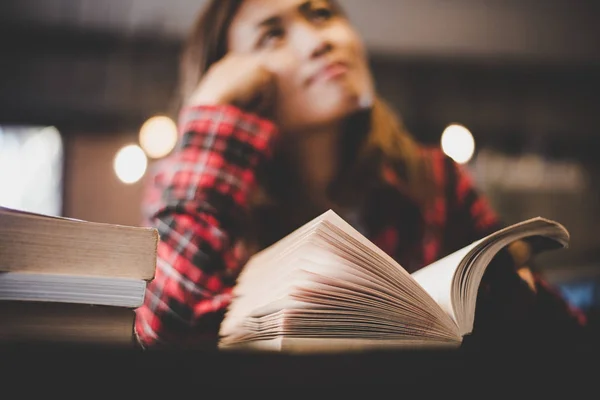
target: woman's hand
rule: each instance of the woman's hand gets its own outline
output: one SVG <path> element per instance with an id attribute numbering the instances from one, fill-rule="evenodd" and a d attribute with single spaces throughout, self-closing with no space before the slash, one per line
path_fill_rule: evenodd
<path id="1" fill-rule="evenodd" d="M 250 55 L 228 54 L 221 60 L 210 67 L 197 88 L 185 104 L 189 106 L 231 104 L 250 112 L 254 112 L 269 117 L 275 97 L 275 82 L 274 75 L 263 66 L 262 58 L 258 55 Z"/>
<path id="2" fill-rule="evenodd" d="M 518 240 L 508 245 L 508 251 L 512 257 L 518 274 L 528 285 L 533 292 L 536 292 L 535 280 L 531 270 L 528 266 L 528 264 L 531 260 L 532 254 L 531 246 L 526 241 Z"/>

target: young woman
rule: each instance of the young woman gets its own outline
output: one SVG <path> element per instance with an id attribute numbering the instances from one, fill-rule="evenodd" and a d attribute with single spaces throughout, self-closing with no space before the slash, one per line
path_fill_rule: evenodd
<path id="1" fill-rule="evenodd" d="M 477 193 L 465 171 L 439 150 L 422 147 L 410 137 L 393 111 L 377 95 L 362 41 L 336 2 L 313 0 L 211 0 L 192 30 L 181 62 L 181 86 L 180 141 L 174 153 L 158 165 L 144 207 L 149 223 L 160 231 L 156 277 L 149 285 L 143 306 L 138 309 L 135 330 L 140 343 L 144 347 L 216 344 L 218 327 L 231 296 L 231 290 L 247 258 L 328 209 L 333 209 L 411 272 L 502 227 L 500 221 L 483 196 Z M 475 330 L 498 334 L 503 321 L 521 321 L 523 326 L 553 324 L 553 329 L 581 327 L 586 319 L 526 267 L 530 251 L 526 242 L 517 242 L 504 254 L 499 255 L 483 280 Z"/>

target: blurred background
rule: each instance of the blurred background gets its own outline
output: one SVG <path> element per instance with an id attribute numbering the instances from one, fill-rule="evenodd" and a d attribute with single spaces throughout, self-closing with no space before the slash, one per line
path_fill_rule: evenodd
<path id="1" fill-rule="evenodd" d="M 422 142 L 438 146 L 467 167 L 507 223 L 539 215 L 562 222 L 571 233 L 571 249 L 540 256 L 538 265 L 571 301 L 589 312 L 593 324 L 597 324 L 600 300 L 600 2 L 564 0 L 340 0 L 367 43 L 379 92 L 400 112 L 409 130 Z M 182 40 L 204 0 L 1 0 L 0 5 L 0 205 L 100 222 L 139 225 L 141 220 L 139 208 L 144 178 L 151 165 L 170 151 L 174 143 L 173 108 L 178 71 L 177 66 Z"/>

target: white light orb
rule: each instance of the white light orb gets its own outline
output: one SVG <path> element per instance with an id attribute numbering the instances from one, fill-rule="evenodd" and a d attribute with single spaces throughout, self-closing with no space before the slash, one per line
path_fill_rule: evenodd
<path id="1" fill-rule="evenodd" d="M 443 132 L 441 138 L 441 146 L 444 153 L 450 157 L 456 162 L 460 164 L 464 164 L 470 161 L 473 156 L 475 149 L 475 143 L 474 138 L 470 131 L 464 126 L 457 124 L 451 124 Z"/>
<path id="2" fill-rule="evenodd" d="M 147 120 L 142 126 L 139 133 L 139 140 L 141 148 L 143 149 L 148 157 L 156 159 L 164 157 L 172 151 L 176 144 L 177 138 L 177 127 L 174 121 L 170 118 L 166 116 L 154 116 Z"/>
<path id="3" fill-rule="evenodd" d="M 114 169 L 117 176 L 124 184 L 132 184 L 140 180 L 144 175 L 147 169 L 148 161 L 145 153 L 138 145 L 133 144 L 122 147 L 117 153 L 114 159 Z"/>

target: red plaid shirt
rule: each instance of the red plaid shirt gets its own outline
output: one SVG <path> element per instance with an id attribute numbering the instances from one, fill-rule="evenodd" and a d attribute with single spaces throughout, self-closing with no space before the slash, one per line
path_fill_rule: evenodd
<path id="1" fill-rule="evenodd" d="M 231 106 L 203 106 L 183 110 L 179 123 L 181 139 L 173 154 L 157 163 L 148 186 L 149 190 L 144 200 L 144 211 L 149 224 L 157 228 L 160 235 L 156 275 L 147 288 L 144 304 L 136 310 L 135 333 L 143 346 L 166 344 L 186 345 L 216 338 L 220 321 L 231 299 L 231 290 L 239 273 L 249 256 L 236 233 L 240 227 L 236 225 L 248 204 L 249 194 L 255 184 L 257 166 L 269 159 L 273 141 L 279 133 L 271 122 Z M 500 222 L 484 197 L 476 192 L 466 171 L 443 154 L 439 149 L 423 149 L 422 153 L 432 164 L 436 184 L 442 193 L 424 214 L 418 242 L 408 240 L 413 233 L 402 230 L 404 218 L 398 203 L 383 200 L 374 207 L 384 214 L 388 222 L 381 224 L 368 235 L 373 242 L 396 259 L 411 272 L 500 228 Z M 538 291 L 551 300 L 553 313 L 563 313 L 583 324 L 584 316 L 568 304 L 536 274 Z M 383 178 L 400 193 L 401 184 L 392 168 L 384 166 Z"/>

